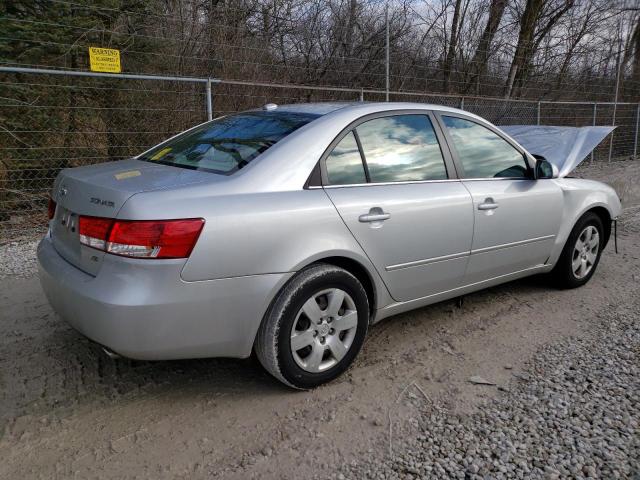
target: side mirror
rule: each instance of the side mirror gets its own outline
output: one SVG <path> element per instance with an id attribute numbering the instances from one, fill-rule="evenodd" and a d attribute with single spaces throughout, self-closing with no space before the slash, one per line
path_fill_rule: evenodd
<path id="1" fill-rule="evenodd" d="M 558 177 L 558 168 L 543 157 L 538 155 L 533 155 L 536 159 L 535 174 L 536 172 L 536 179 L 550 179 Z"/>

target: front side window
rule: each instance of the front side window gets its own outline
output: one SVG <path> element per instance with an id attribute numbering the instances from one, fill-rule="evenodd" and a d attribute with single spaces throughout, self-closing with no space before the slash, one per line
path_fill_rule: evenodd
<path id="1" fill-rule="evenodd" d="M 173 166 L 229 175 L 244 167 L 270 147 L 294 131 L 315 119 L 319 115 L 306 113 L 257 111 L 226 116 L 206 123 L 154 148 L 139 158 L 141 160 L 160 163 Z"/>
<path id="2" fill-rule="evenodd" d="M 349 132 L 336 146 L 326 159 L 325 163 L 329 185 L 342 185 L 366 183 L 366 177 L 359 149 L 353 132 Z"/>
<path id="3" fill-rule="evenodd" d="M 394 115 L 374 119 L 361 124 L 356 129 L 361 143 L 371 182 L 377 183 L 385 182 L 437 180 L 446 179 L 447 174 L 442 153 L 433 127 L 428 115 Z"/>
<path id="4" fill-rule="evenodd" d="M 529 175 L 524 156 L 505 140 L 487 128 L 475 122 L 457 117 L 443 116 L 443 120 L 452 138 L 455 149 L 462 164 L 466 178 L 525 178 Z"/>

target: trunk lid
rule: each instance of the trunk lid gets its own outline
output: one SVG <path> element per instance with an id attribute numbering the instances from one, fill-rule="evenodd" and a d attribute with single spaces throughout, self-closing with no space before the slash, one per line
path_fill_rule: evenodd
<path id="1" fill-rule="evenodd" d="M 219 175 L 198 171 L 179 168 L 132 159 L 64 170 L 58 176 L 53 186 L 52 197 L 57 204 L 56 213 L 50 224 L 50 229 L 54 247 L 62 257 L 78 268 L 94 276 L 98 273 L 105 253 L 80 244 L 79 235 L 79 215 L 115 218 L 126 201 L 135 194 L 142 192 L 180 187 L 214 180 Z"/>

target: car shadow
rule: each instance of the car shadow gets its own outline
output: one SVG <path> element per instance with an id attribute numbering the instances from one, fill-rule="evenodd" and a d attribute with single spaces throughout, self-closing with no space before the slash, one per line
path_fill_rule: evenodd
<path id="1" fill-rule="evenodd" d="M 47 415 L 64 416 L 83 405 L 102 407 L 154 397 L 197 399 L 230 396 L 237 397 L 239 393 L 245 398 L 282 394 L 293 391 L 277 381 L 264 371 L 254 356 L 244 359 L 203 359 L 164 361 L 139 361 L 123 358 L 113 359 L 108 357 L 99 346 L 67 326 L 63 320 L 58 318 L 56 328 L 47 335 L 23 339 L 18 347 L 28 352 L 12 355 L 10 376 L 8 368 L 0 380 L 0 385 L 3 392 L 0 396 L 0 439 L 7 425 L 24 415 Z"/>

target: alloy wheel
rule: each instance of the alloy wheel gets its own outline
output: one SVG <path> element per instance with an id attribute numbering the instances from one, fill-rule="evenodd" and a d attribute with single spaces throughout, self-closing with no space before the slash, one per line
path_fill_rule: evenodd
<path id="1" fill-rule="evenodd" d="M 581 232 L 576 241 L 572 256 L 572 270 L 574 275 L 577 279 L 581 279 L 587 276 L 592 270 L 597 259 L 599 246 L 599 234 L 597 229 L 594 225 L 589 225 Z"/>
<path id="2" fill-rule="evenodd" d="M 347 354 L 354 340 L 358 324 L 358 314 L 355 303 L 348 293 L 338 288 L 332 288 L 323 290 L 311 296 L 303 305 L 297 314 L 291 330 L 290 341 L 291 352 L 295 361 L 299 367 L 308 372 L 315 373 L 326 371 L 336 365 Z"/>

